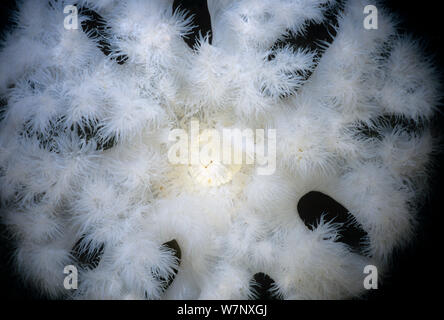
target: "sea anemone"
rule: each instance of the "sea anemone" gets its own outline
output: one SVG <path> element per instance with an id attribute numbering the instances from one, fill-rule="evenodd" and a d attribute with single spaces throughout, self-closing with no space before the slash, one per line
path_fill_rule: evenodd
<path id="1" fill-rule="evenodd" d="M 5 36 L 0 53 L 0 184 L 1 218 L 16 246 L 14 260 L 21 276 L 52 298 L 97 299 L 243 299 L 255 297 L 255 275 L 263 273 L 275 280 L 271 290 L 283 299 L 337 299 L 359 297 L 366 293 L 364 269 L 372 264 L 382 277 L 388 270 L 393 252 L 410 241 L 416 226 L 418 209 L 427 191 L 431 156 L 438 146 L 428 124 L 440 100 L 438 73 L 419 41 L 398 31 L 396 18 L 385 10 L 382 1 L 373 1 L 377 14 L 373 21 L 366 21 L 367 1 L 299 0 L 207 0 L 213 32 L 200 35 L 192 48 L 184 40 L 193 30 L 192 17 L 170 0 L 101 0 L 53 1 L 21 1 L 13 17 L 16 26 Z M 297 205 L 306 194 L 314 191 L 334 199 L 349 211 L 344 220 L 327 212 L 317 217 L 306 217 Z M 307 30 L 312 26 L 327 26 L 329 38 L 303 45 Z M 66 288 L 64 267 L 73 265 L 78 272 L 78 287 Z M 222 155 L 236 146 L 242 162 L 223 161 Z M 351 230 L 359 236 L 356 243 L 344 241 L 344 233 Z M 221 148 L 225 131 L 236 136 Z M 192 162 L 193 155 L 206 151 L 209 157 Z M 97 257 L 94 264 L 83 264 L 81 257 Z M 100 28 L 87 28 L 94 14 Z M 76 6 L 66 14 L 66 6 Z"/>

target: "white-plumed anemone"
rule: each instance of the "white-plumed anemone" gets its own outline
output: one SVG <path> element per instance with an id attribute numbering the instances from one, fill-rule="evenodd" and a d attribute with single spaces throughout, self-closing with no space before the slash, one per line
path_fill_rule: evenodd
<path id="1" fill-rule="evenodd" d="M 352 0 L 339 4 L 332 0 L 207 0 L 212 23 L 212 37 L 203 34 L 191 50 L 182 39 L 192 31 L 191 18 L 180 10 L 173 10 L 173 0 L 84 0 L 80 1 L 19 1 L 19 12 L 13 15 L 18 27 L 5 37 L 0 54 L 0 189 L 1 219 L 13 235 L 17 247 L 15 258 L 20 274 L 49 296 L 85 299 L 245 299 L 255 296 L 253 275 L 264 272 L 275 281 L 273 290 L 285 299 L 322 299 L 358 297 L 365 293 L 363 267 L 375 264 L 383 275 L 393 251 L 408 242 L 414 231 L 418 206 L 427 188 L 428 163 L 436 146 L 427 124 L 439 102 L 438 77 L 432 62 L 422 54 L 420 43 L 397 33 L 396 21 L 378 1 L 378 29 L 366 30 L 363 25 L 365 0 Z M 188 146 L 190 122 L 199 121 L 197 152 L 220 147 L 217 140 L 202 139 L 203 130 L 252 129 L 255 152 L 241 146 L 243 163 L 224 162 L 221 154 L 211 153 L 194 163 L 173 163 L 169 157 L 173 144 L 168 135 L 174 128 L 181 130 L 182 143 Z M 341 239 L 343 224 L 322 217 L 313 225 L 308 225 L 297 210 L 299 201 L 310 191 L 319 191 L 333 198 L 349 210 L 352 223 L 366 233 L 360 252 Z M 322 49 L 283 45 L 288 34 L 303 39 L 310 24 L 331 23 L 332 41 L 322 43 Z M 82 30 L 83 23 L 92 17 L 79 10 L 79 30 L 64 29 L 65 5 L 75 4 L 94 10 L 103 18 L 99 39 L 91 30 Z M 63 268 L 71 264 L 79 269 L 79 287 L 75 292 L 63 288 Z M 273 155 L 270 130 L 276 130 L 276 164 L 266 175 L 261 170 L 266 163 L 257 148 L 264 142 L 269 165 Z M 100 261 L 93 267 L 83 264 L 79 255 L 91 256 L 100 251 Z M 331 22 L 326 12 L 333 12 L 338 24 Z M 165 245 L 175 239 L 180 250 Z M 267 132 L 262 139 L 257 130 Z"/>

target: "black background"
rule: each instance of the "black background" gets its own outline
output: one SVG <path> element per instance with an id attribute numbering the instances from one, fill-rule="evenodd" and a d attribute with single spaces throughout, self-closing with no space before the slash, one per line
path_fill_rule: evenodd
<path id="1" fill-rule="evenodd" d="M 442 213 L 441 201 L 443 197 L 443 154 L 437 154 L 434 159 L 434 169 L 431 179 L 430 195 L 419 215 L 421 222 L 420 227 L 417 231 L 417 237 L 408 248 L 395 254 L 391 275 L 378 289 L 372 291 L 364 298 L 370 300 L 383 300 L 387 301 L 413 299 L 417 302 L 421 300 L 430 300 L 438 298 L 436 291 L 440 290 L 441 286 L 442 271 L 440 259 L 441 253 L 441 244 L 436 240 L 437 226 L 439 225 L 438 218 Z M 427 47 L 427 53 L 433 56 L 440 71 L 444 65 L 444 51 L 442 31 L 443 18 L 437 1 L 415 1 L 389 0 L 384 3 L 391 11 L 399 15 L 402 20 L 401 28 L 426 41 Z M 9 263 L 10 255 L 10 244 L 2 239 L 0 246 L 0 291 L 1 299 L 33 299 L 38 298 L 31 288 L 26 288 L 18 281 Z M 182 2 L 183 7 L 191 8 L 205 31 L 205 25 L 210 21 L 206 15 L 206 10 L 201 1 L 175 1 Z M 9 26 L 8 22 L 9 12 L 14 5 L 14 1 L 0 1 L 0 30 L 3 30 Z M 437 129 L 444 128 L 443 114 L 439 113 L 434 120 Z"/>

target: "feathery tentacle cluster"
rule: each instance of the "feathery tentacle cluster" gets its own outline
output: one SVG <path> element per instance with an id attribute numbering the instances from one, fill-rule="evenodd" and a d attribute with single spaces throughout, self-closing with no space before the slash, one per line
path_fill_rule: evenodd
<path id="1" fill-rule="evenodd" d="M 365 290 L 362 283 L 364 266 L 374 264 L 383 274 L 394 249 L 409 241 L 413 231 L 418 204 L 427 185 L 427 164 L 435 143 L 426 125 L 439 101 L 437 74 L 431 61 L 424 57 L 417 40 L 397 34 L 396 21 L 378 1 L 378 29 L 367 30 L 363 26 L 365 1 L 357 0 L 339 4 L 332 0 L 207 0 L 212 23 L 212 39 L 204 35 L 193 49 L 182 40 L 192 29 L 192 21 L 184 12 L 172 9 L 173 0 L 113 0 L 53 1 L 21 1 L 15 17 L 16 27 L 4 41 L 0 54 L 0 93 L 4 102 L 0 125 L 0 192 L 2 221 L 13 234 L 17 245 L 15 261 L 22 275 L 52 297 L 89 298 L 243 299 L 255 296 L 251 280 L 258 271 L 268 274 L 275 282 L 274 290 L 285 299 L 348 298 L 362 295 Z M 258 175 L 257 164 L 228 167 L 220 163 L 211 164 L 215 171 L 209 175 L 220 179 L 205 186 L 206 170 L 169 162 L 168 132 L 176 128 L 187 129 L 192 119 L 198 119 L 202 128 L 232 128 L 275 129 L 277 134 L 276 169 L 272 175 Z M 342 224 L 322 219 L 308 229 L 297 212 L 298 201 L 310 191 L 319 191 L 335 199 L 350 211 L 354 223 L 367 233 L 361 253 L 338 240 Z M 334 38 L 317 50 L 280 44 L 289 34 L 302 39 L 309 24 L 331 23 L 325 19 L 328 12 L 335 12 Z M 64 29 L 64 6 L 74 4 L 97 12 L 104 19 L 101 40 L 80 29 Z M 63 287 L 63 267 L 74 264 L 79 270 L 79 288 L 71 292 Z M 94 267 L 82 265 L 72 251 L 74 245 L 82 254 L 91 255 L 101 249 L 101 259 Z M 414 130 L 401 124 L 391 126 L 386 117 L 409 121 L 422 129 Z M 165 244 L 174 238 L 180 246 L 180 259 Z M 84 10 L 79 12 L 80 24 L 90 19 Z M 165 287 L 177 269 L 174 281 Z M 109 55 L 102 53 L 105 42 Z"/>

